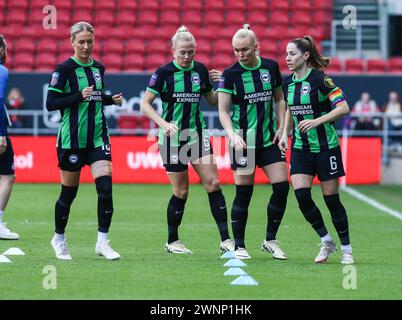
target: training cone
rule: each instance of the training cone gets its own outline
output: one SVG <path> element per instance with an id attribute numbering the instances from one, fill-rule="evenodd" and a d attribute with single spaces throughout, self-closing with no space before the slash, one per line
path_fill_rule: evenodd
<path id="1" fill-rule="evenodd" d="M 258 285 L 258 281 L 257 283 L 251 276 L 247 275 L 242 275 L 240 276 L 230 283 L 232 285 Z"/>
<path id="2" fill-rule="evenodd" d="M 237 268 L 231 268 L 227 270 L 224 274 L 226 276 L 235 276 L 248 275 L 243 269 L 239 268 L 235 267 Z"/>
<path id="3" fill-rule="evenodd" d="M 9 248 L 8 250 L 3 253 L 3 255 L 25 255 L 25 253 L 19 248 Z"/>
<path id="4" fill-rule="evenodd" d="M 6 256 L 2 255 L 0 255 L 0 263 L 11 263 L 11 259 L 10 261 Z"/>
<path id="5" fill-rule="evenodd" d="M 228 251 L 224 253 L 220 258 L 221 259 L 233 259 L 234 257 L 234 251 Z"/>
<path id="6" fill-rule="evenodd" d="M 238 259 L 231 259 L 225 263 L 224 266 L 229 267 L 242 267 L 247 266 L 244 262 Z"/>

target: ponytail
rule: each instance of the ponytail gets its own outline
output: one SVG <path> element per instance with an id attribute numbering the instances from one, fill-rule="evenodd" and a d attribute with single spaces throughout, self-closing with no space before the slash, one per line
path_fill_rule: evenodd
<path id="1" fill-rule="evenodd" d="M 182 26 L 178 28 L 176 32 L 171 39 L 173 48 L 175 49 L 178 41 L 185 41 L 194 42 L 194 46 L 196 43 L 194 36 L 188 30 L 186 26 L 182 25 Z"/>
<path id="2" fill-rule="evenodd" d="M 295 44 L 298 49 L 304 54 L 305 52 L 309 52 L 310 56 L 306 63 L 313 68 L 319 70 L 326 69 L 330 64 L 330 58 L 325 56 L 318 51 L 316 44 L 314 40 L 310 35 L 307 35 L 302 38 L 297 38 L 290 41 L 290 42 Z"/>

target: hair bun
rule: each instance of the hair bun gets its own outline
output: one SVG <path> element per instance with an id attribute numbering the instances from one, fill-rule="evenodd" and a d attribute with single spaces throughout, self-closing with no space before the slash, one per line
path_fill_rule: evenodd
<path id="1" fill-rule="evenodd" d="M 251 30 L 251 28 L 249 24 L 243 24 L 243 29 L 250 30 Z"/>

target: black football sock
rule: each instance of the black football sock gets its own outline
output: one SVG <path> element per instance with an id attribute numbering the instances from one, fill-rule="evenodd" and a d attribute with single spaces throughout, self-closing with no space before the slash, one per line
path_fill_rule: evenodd
<path id="1" fill-rule="evenodd" d="M 231 213 L 231 221 L 233 233 L 235 244 L 235 251 L 240 247 L 245 248 L 245 231 L 248 215 L 248 209 L 252 195 L 254 186 L 252 185 L 236 185 L 236 194 L 235 198 L 233 202 Z"/>
<path id="2" fill-rule="evenodd" d="M 225 199 L 223 194 L 221 190 L 208 193 L 209 201 L 212 214 L 217 225 L 220 233 L 221 241 L 226 241 L 229 237 L 228 227 L 227 220 L 227 209 Z"/>
<path id="3" fill-rule="evenodd" d="M 286 180 L 285 182 L 276 183 L 272 184 L 273 193 L 272 193 L 267 209 L 267 218 L 266 239 L 267 241 L 271 240 L 275 240 L 278 229 L 280 225 L 285 212 L 287 202 L 287 198 L 289 190 L 289 184 Z"/>
<path id="4" fill-rule="evenodd" d="M 102 176 L 95 179 L 96 188 L 98 195 L 98 232 L 108 233 L 111 222 L 114 209 L 113 210 L 112 187 L 112 176 Z"/>
<path id="5" fill-rule="evenodd" d="M 340 239 L 341 245 L 346 245 L 350 244 L 349 232 L 348 221 L 346 211 L 339 198 L 339 194 L 332 195 L 324 196 L 325 202 L 331 214 L 331 218 Z"/>
<path id="6" fill-rule="evenodd" d="M 174 195 L 173 194 L 168 204 L 167 213 L 168 235 L 168 243 L 171 243 L 179 239 L 178 234 L 178 227 L 180 226 L 184 212 L 185 205 L 186 201 L 186 199 L 179 198 Z"/>
<path id="7" fill-rule="evenodd" d="M 61 192 L 57 201 L 55 205 L 55 232 L 59 234 L 64 234 L 66 226 L 68 221 L 70 210 L 71 205 L 76 196 L 78 190 L 78 186 L 72 187 L 61 185 Z"/>

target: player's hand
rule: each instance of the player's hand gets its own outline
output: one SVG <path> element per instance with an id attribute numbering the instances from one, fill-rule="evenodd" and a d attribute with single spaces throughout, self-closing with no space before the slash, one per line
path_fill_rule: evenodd
<path id="1" fill-rule="evenodd" d="M 0 136 L 0 154 L 4 153 L 7 147 L 7 141 L 5 136 Z"/>
<path id="2" fill-rule="evenodd" d="M 274 144 L 280 140 L 283 134 L 283 128 L 282 130 L 281 128 L 277 130 L 272 141 L 273 143 Z"/>
<path id="3" fill-rule="evenodd" d="M 115 95 L 113 95 L 112 98 L 114 102 L 115 105 L 117 105 L 121 106 L 123 101 L 123 94 L 121 93 Z"/>
<path id="4" fill-rule="evenodd" d="M 174 136 L 178 131 L 179 130 L 177 126 L 173 123 L 169 123 L 165 121 L 163 125 L 162 126 L 163 130 L 165 134 L 165 135 L 170 136 Z"/>
<path id="5" fill-rule="evenodd" d="M 218 70 L 214 69 L 213 69 L 209 71 L 209 77 L 210 77 L 212 81 L 220 81 L 222 74 L 222 72 Z"/>
<path id="6" fill-rule="evenodd" d="M 312 120 L 308 119 L 306 120 L 301 120 L 303 121 L 299 122 L 298 127 L 301 133 L 306 133 L 311 129 L 316 128 L 319 124 L 317 120 L 317 119 Z"/>
<path id="7" fill-rule="evenodd" d="M 238 134 L 234 133 L 230 138 L 231 141 L 236 150 L 240 150 L 239 151 L 247 148 L 247 146 L 245 142 L 242 137 L 241 138 Z"/>
<path id="8" fill-rule="evenodd" d="M 93 92 L 93 86 L 94 88 L 93 84 L 92 86 L 84 88 L 82 92 L 82 95 L 84 99 L 88 98 L 88 97 L 92 96 Z"/>
<path id="9" fill-rule="evenodd" d="M 278 146 L 279 148 L 283 155 L 284 154 L 287 152 L 288 148 L 288 139 L 287 135 L 281 135 L 283 136 L 279 139 Z"/>

